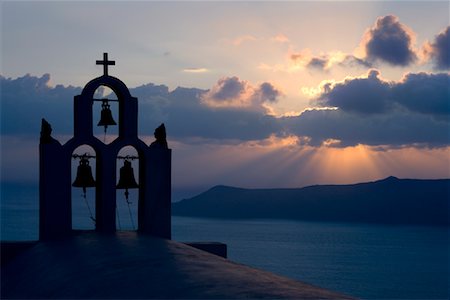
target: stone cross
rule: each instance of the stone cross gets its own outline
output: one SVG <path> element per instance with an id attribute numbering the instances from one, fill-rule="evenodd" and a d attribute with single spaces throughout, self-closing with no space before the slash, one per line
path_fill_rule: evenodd
<path id="1" fill-rule="evenodd" d="M 96 61 L 96 65 L 103 65 L 104 72 L 104 76 L 108 76 L 108 65 L 115 65 L 115 61 L 109 61 L 108 58 L 108 53 L 103 53 L 103 60 L 98 60 Z"/>

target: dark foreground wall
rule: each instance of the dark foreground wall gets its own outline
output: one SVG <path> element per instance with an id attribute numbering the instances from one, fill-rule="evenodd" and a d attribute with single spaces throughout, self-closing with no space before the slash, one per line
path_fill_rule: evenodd
<path id="1" fill-rule="evenodd" d="M 169 299 L 179 298 L 192 299 L 274 298 L 307 299 L 351 299 L 340 294 L 242 265 L 177 242 L 138 234 L 134 232 L 122 232 L 111 235 L 101 235 L 94 232 L 71 237 L 61 241 L 39 242 L 1 267 L 1 298 L 26 298 L 67 299 L 72 298 L 85 299 L 89 298 L 142 299 L 156 298 Z"/>
<path id="2" fill-rule="evenodd" d="M 16 256 L 26 251 L 31 248 L 39 242 L 35 241 L 24 241 L 22 242 L 1 242 L 0 249 L 1 259 L 1 263 L 0 265 L 3 266 L 14 259 Z"/>

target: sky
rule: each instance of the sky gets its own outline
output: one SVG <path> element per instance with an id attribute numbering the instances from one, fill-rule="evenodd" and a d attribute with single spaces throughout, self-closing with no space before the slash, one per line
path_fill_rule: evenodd
<path id="1" fill-rule="evenodd" d="M 286 1 L 200 1 L 196 2 L 54 1 L 1 1 L 1 182 L 38 182 L 38 146 L 41 117 L 46 118 L 52 126 L 54 136 L 64 143 L 73 133 L 72 101 L 86 83 L 102 74 L 102 67 L 95 65 L 105 51 L 117 64 L 109 68 L 109 74 L 122 80 L 139 102 L 139 135 L 147 144 L 153 141 L 153 131 L 162 121 L 166 125 L 169 147 L 173 149 L 173 187 L 175 199 L 191 196 L 217 184 L 251 188 L 298 187 L 316 184 L 343 184 L 376 180 L 392 175 L 402 178 L 450 178 L 450 121 L 449 70 L 450 10 L 448 1 Z M 117 133 L 113 128 L 105 140 L 111 141 Z M 98 128 L 96 135 L 103 140 L 102 129 Z M 107 96 L 108 90 L 98 91 Z"/>

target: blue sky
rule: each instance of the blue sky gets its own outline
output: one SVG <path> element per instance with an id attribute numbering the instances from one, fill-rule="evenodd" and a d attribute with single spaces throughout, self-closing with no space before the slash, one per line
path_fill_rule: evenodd
<path id="1" fill-rule="evenodd" d="M 251 187 L 292 187 L 323 183 L 350 183 L 390 176 L 424 178 L 450 177 L 449 146 L 449 77 L 448 48 L 449 2 L 407 1 L 227 2 L 64 2 L 25 2 L 5 1 L 1 4 L 2 146 L 2 180 L 32 180 L 37 177 L 37 141 L 41 116 L 49 119 L 57 136 L 64 142 L 71 134 L 72 99 L 89 80 L 101 74 L 102 69 L 94 63 L 107 51 L 116 64 L 109 72 L 124 81 L 140 101 L 140 122 L 142 138 L 151 141 L 153 128 L 161 122 L 166 122 L 170 144 L 174 151 L 174 188 L 197 190 L 217 183 Z M 21 165 L 31 171 L 26 174 L 14 171 Z"/>

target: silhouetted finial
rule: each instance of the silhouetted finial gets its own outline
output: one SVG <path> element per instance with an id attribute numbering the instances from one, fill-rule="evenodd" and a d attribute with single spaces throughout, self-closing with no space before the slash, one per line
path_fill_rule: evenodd
<path id="1" fill-rule="evenodd" d="M 160 126 L 155 129 L 154 134 L 156 141 L 155 141 L 149 146 L 152 147 L 158 147 L 166 149 L 168 149 L 168 144 L 166 138 L 166 131 L 164 123 L 163 122 Z"/>
<path id="2" fill-rule="evenodd" d="M 103 60 L 98 60 L 96 61 L 96 65 L 103 65 L 104 72 L 104 76 L 108 76 L 108 65 L 115 65 L 115 61 L 109 61 L 108 58 L 108 53 L 103 53 Z"/>
<path id="3" fill-rule="evenodd" d="M 52 129 L 50 124 L 43 118 L 42 119 L 41 126 L 40 139 L 40 143 L 45 144 L 56 142 L 60 143 L 58 141 L 51 137 Z"/>

